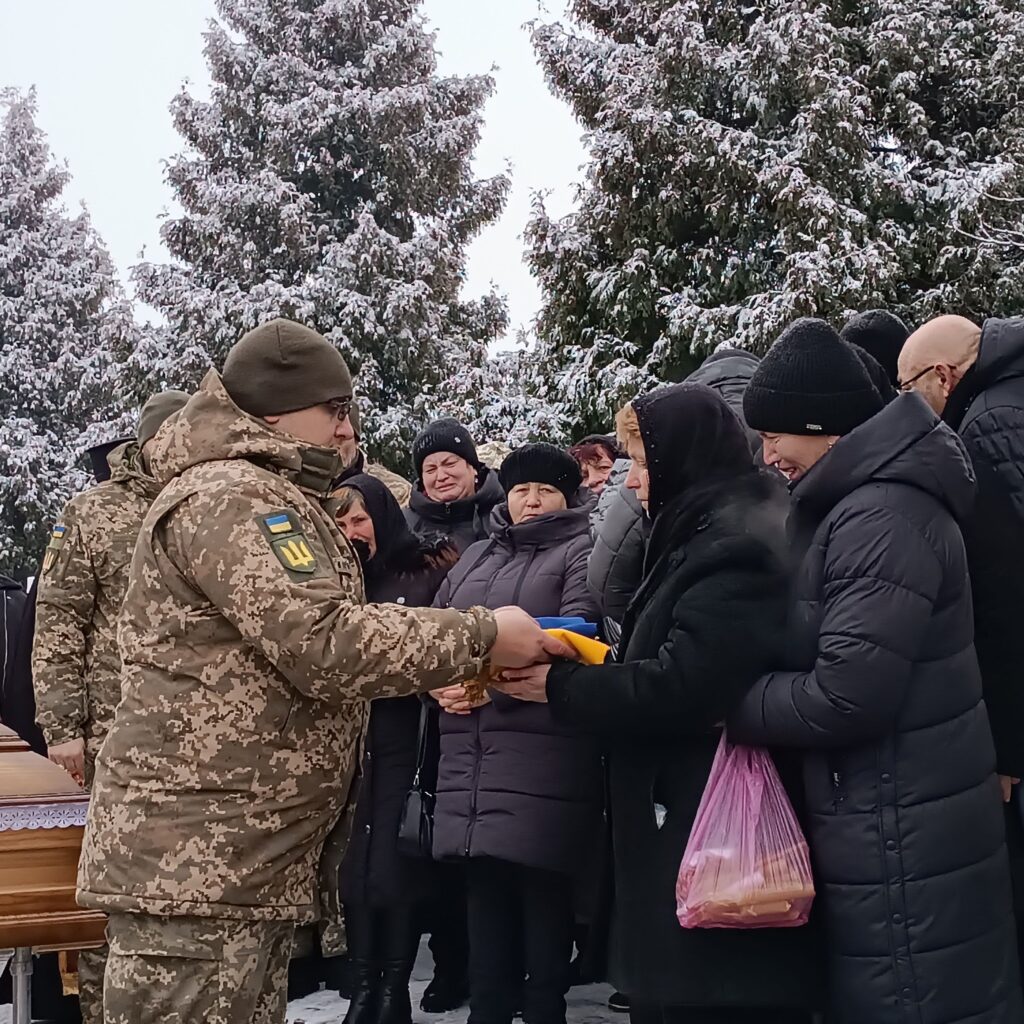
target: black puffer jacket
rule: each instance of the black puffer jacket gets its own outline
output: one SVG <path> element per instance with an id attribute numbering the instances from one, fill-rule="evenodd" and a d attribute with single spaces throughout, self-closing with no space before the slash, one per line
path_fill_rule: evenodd
<path id="1" fill-rule="evenodd" d="M 7 647 L 2 691 L 0 691 L 0 721 L 13 730 L 37 753 L 45 754 L 47 750 L 45 740 L 35 720 L 35 700 L 31 664 L 35 622 L 35 610 L 38 581 L 37 576 L 28 594 L 19 596 L 17 592 L 5 591 L 9 601 L 6 606 L 8 614 L 5 633 Z"/>
<path id="2" fill-rule="evenodd" d="M 973 474 L 964 448 L 917 395 L 905 395 L 847 436 L 795 485 L 791 531 L 804 553 L 790 612 L 786 664 L 758 681 L 727 725 L 735 741 L 802 749 L 810 841 L 821 905 L 828 925 L 832 1020 L 839 1024 L 1016 1024 L 1023 1019 L 1001 803 L 992 742 L 972 640 L 973 618 L 964 544 L 956 521 L 968 514 L 974 494 Z"/>
<path id="3" fill-rule="evenodd" d="M 418 695 L 373 701 L 362 762 L 358 796 L 350 840 L 340 874 L 340 896 L 343 904 L 383 907 L 422 901 L 432 897 L 436 883 L 436 868 L 428 861 L 406 857 L 397 850 L 397 837 L 403 806 L 415 775 L 420 716 L 423 705 Z M 365 563 L 367 601 L 374 603 L 398 603 L 410 607 L 429 607 L 443 579 L 455 561 L 456 554 L 443 537 L 417 538 L 408 528 L 396 499 L 382 482 L 365 474 L 347 478 L 343 484 L 360 492 L 375 529 L 377 553 Z M 431 710 L 431 746 L 436 753 L 436 710 Z"/>
<path id="4" fill-rule="evenodd" d="M 717 391 L 725 400 L 744 426 L 753 457 L 761 452 L 762 444 L 759 434 L 746 427 L 743 412 L 743 397 L 745 390 L 760 362 L 760 358 L 754 354 L 741 349 L 725 348 L 713 353 L 704 360 L 700 367 L 687 377 L 687 382 L 704 384 Z"/>
<path id="5" fill-rule="evenodd" d="M 27 603 L 27 597 L 21 585 L 11 578 L 0 574 L 0 681 L 3 697 L 7 696 L 14 684 L 17 645 L 23 618 Z M 0 698 L 0 709 L 6 701 Z"/>
<path id="6" fill-rule="evenodd" d="M 584 855 L 592 852 L 600 824 L 603 792 L 599 755 L 595 741 L 555 723 L 547 705 L 522 703 L 494 692 L 491 703 L 466 716 L 441 714 L 441 753 L 435 818 L 434 857 L 490 857 L 554 871 L 571 872 L 578 868 Z M 439 591 L 435 605 L 454 608 L 520 606 L 533 616 L 579 616 L 594 622 L 598 612 L 584 581 L 590 545 L 589 530 L 589 504 L 513 526 L 505 504 L 494 511 L 492 540 L 470 547 Z"/>
<path id="7" fill-rule="evenodd" d="M 1024 614 L 1024 318 L 987 321 L 984 325 L 978 359 L 950 396 L 943 418 L 961 437 L 971 457 L 978 480 L 978 501 L 965 532 L 975 609 L 975 644 L 982 673 L 984 692 L 995 739 L 999 772 L 1024 778 L 1024 653 L 1019 640 Z"/>
<path id="8" fill-rule="evenodd" d="M 450 503 L 437 502 L 427 497 L 422 488 L 422 481 L 416 481 L 405 516 L 410 528 L 418 534 L 440 533 L 448 537 L 461 553 L 474 543 L 486 539 L 489 535 L 492 511 L 506 499 L 495 472 L 484 466 L 478 473 L 478 490 L 472 498 Z"/>

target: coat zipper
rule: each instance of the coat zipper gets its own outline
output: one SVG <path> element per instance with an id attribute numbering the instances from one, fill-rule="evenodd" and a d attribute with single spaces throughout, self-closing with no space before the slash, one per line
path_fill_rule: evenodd
<path id="1" fill-rule="evenodd" d="M 830 762 L 828 766 L 831 778 L 832 792 L 832 803 L 834 812 L 838 812 L 847 795 L 845 784 L 842 773 L 837 769 Z"/>
<path id="2" fill-rule="evenodd" d="M 521 592 L 536 556 L 538 548 L 532 548 L 528 559 L 517 582 L 513 597 L 511 602 L 512 606 L 519 606 L 520 602 Z"/>
<path id="3" fill-rule="evenodd" d="M 464 853 L 466 857 L 471 856 L 471 843 L 472 835 L 476 821 L 477 812 L 479 781 L 482 768 L 482 760 L 483 752 L 480 737 L 480 719 L 477 714 L 474 721 L 475 733 L 474 768 L 470 806 L 470 816 L 467 825 Z"/>

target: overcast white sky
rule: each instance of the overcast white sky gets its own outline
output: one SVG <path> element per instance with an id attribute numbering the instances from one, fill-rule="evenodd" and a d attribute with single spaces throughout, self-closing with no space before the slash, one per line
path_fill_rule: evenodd
<path id="1" fill-rule="evenodd" d="M 74 181 L 66 194 L 71 207 L 84 200 L 123 277 L 142 250 L 150 260 L 167 257 L 159 239 L 159 215 L 172 199 L 163 181 L 162 160 L 181 149 L 181 140 L 171 126 L 167 105 L 185 78 L 203 88 L 207 79 L 200 34 L 215 10 L 211 0 L 0 0 L 0 86 L 37 87 L 40 125 L 48 134 L 54 155 L 68 162 Z M 530 323 L 539 303 L 538 291 L 522 259 L 522 235 L 533 190 L 551 190 L 549 209 L 558 214 L 569 211 L 584 158 L 579 128 L 565 105 L 549 94 L 523 24 L 533 18 L 556 20 L 566 8 L 560 0 L 474 0 L 425 0 L 422 8 L 436 31 L 442 73 L 481 73 L 496 65 L 497 90 L 486 110 L 486 130 L 477 154 L 476 173 L 489 176 L 512 163 L 513 191 L 503 218 L 478 238 L 469 255 L 467 295 L 480 294 L 493 281 L 508 296 L 512 329 Z"/>

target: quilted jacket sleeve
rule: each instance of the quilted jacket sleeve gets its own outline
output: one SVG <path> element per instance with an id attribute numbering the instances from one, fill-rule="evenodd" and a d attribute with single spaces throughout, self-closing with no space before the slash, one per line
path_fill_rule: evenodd
<path id="1" fill-rule="evenodd" d="M 890 729 L 903 702 L 915 658 L 928 628 L 942 577 L 938 558 L 921 533 L 896 511 L 882 507 L 853 509 L 837 522 L 829 538 L 821 597 L 824 605 L 815 666 L 808 672 L 777 671 L 758 680 L 728 721 L 728 732 L 735 741 L 748 744 L 816 748 L 847 746 L 880 736 Z"/>

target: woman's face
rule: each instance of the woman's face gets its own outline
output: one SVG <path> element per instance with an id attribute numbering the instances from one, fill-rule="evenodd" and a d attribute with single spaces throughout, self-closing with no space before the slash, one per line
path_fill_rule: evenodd
<path id="1" fill-rule="evenodd" d="M 630 439 L 627 445 L 627 453 L 632 462 L 626 481 L 626 487 L 636 492 L 639 501 L 644 509 L 648 510 L 650 479 L 645 449 L 641 438 Z"/>
<path id="2" fill-rule="evenodd" d="M 798 481 L 830 450 L 838 439 L 838 436 L 809 436 L 779 433 L 759 432 L 763 442 L 763 456 L 765 464 L 776 469 L 791 483 Z"/>
<path id="3" fill-rule="evenodd" d="M 513 524 L 518 524 L 545 514 L 566 509 L 567 503 L 565 496 L 559 489 L 548 484 L 532 482 L 517 485 L 508 492 L 509 513 Z"/>
<path id="4" fill-rule="evenodd" d="M 376 555 L 377 547 L 373 522 L 361 500 L 357 500 L 346 514 L 339 516 L 337 520 L 339 527 L 349 540 L 360 540 L 367 544 L 371 558 Z"/>
<path id="5" fill-rule="evenodd" d="M 436 502 L 448 503 L 468 499 L 476 493 L 477 483 L 477 470 L 462 458 L 451 453 L 442 452 L 431 455 L 424 460 L 422 468 L 422 486 L 427 497 Z"/>
<path id="6" fill-rule="evenodd" d="M 613 460 L 602 449 L 597 457 L 593 459 L 582 461 L 580 465 L 583 486 L 589 489 L 593 494 L 598 495 L 602 492 L 614 466 Z"/>

